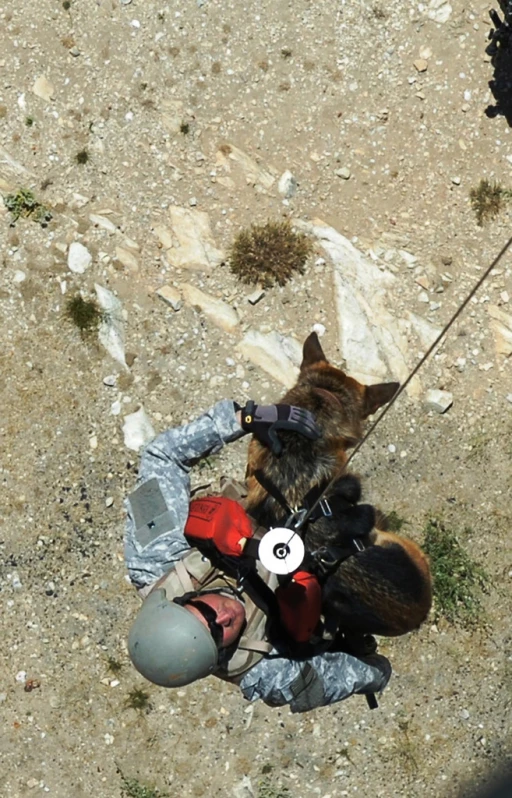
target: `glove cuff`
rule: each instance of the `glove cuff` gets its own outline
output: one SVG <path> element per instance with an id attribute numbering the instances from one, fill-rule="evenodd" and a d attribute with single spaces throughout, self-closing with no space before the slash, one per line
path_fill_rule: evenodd
<path id="1" fill-rule="evenodd" d="M 253 400 L 249 400 L 245 406 L 240 408 L 241 412 L 241 424 L 242 428 L 246 431 L 251 431 L 252 426 L 254 418 L 254 413 L 257 406 Z"/>

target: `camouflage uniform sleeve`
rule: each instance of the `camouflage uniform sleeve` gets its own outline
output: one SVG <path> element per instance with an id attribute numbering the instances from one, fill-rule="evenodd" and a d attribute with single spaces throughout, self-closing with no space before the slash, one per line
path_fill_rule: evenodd
<path id="1" fill-rule="evenodd" d="M 242 678 L 239 684 L 245 698 L 251 701 L 261 699 L 270 706 L 282 706 L 288 704 L 293 713 L 302 712 L 341 701 L 354 694 L 377 693 L 385 687 L 391 675 L 391 665 L 385 657 L 377 654 L 361 659 L 342 652 L 327 652 L 305 660 L 297 661 L 271 655 L 268 659 L 263 659 Z"/>
<path id="2" fill-rule="evenodd" d="M 125 538 L 125 558 L 131 581 L 139 588 L 151 584 L 167 572 L 190 549 L 183 532 L 188 515 L 190 496 L 190 469 L 200 458 L 217 452 L 227 443 L 236 440 L 245 434 L 236 418 L 234 403 L 224 399 L 191 423 L 163 432 L 145 447 L 142 455 L 136 488 L 127 498 L 125 503 L 127 514 Z"/>

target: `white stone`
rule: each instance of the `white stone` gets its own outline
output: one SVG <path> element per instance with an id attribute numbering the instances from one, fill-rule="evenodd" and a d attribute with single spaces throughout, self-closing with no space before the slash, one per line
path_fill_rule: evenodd
<path id="1" fill-rule="evenodd" d="M 290 389 L 295 383 L 299 373 L 298 367 L 302 359 L 302 348 L 296 339 L 287 338 L 276 332 L 266 334 L 250 329 L 245 335 L 241 342 L 236 347 L 240 354 L 265 371 L 279 383 Z"/>
<path id="2" fill-rule="evenodd" d="M 129 369 L 125 359 L 124 336 L 122 309 L 121 303 L 113 293 L 107 289 L 95 283 L 95 288 L 99 304 L 104 312 L 102 318 L 98 331 L 98 337 L 101 343 L 110 355 L 128 371 Z"/>
<path id="3" fill-rule="evenodd" d="M 79 274 L 83 274 L 90 266 L 92 262 L 92 255 L 84 245 L 79 242 L 71 242 L 68 253 L 68 268 L 73 272 Z"/>
<path id="4" fill-rule="evenodd" d="M 446 23 L 452 14 L 452 6 L 445 0 L 430 0 L 430 1 L 427 7 L 427 17 L 440 24 Z"/>
<path id="5" fill-rule="evenodd" d="M 335 296 L 341 353 L 347 364 L 347 373 L 366 384 L 394 379 L 404 383 L 415 363 L 413 351 L 410 344 L 410 324 L 402 325 L 401 314 L 397 306 L 398 279 L 388 270 L 377 264 L 358 250 L 350 241 L 335 230 L 319 220 L 309 223 L 295 221 L 295 226 L 314 236 L 332 261 L 334 268 Z M 416 376 L 409 385 L 407 391 L 412 398 L 421 396 L 421 384 Z"/>
<path id="6" fill-rule="evenodd" d="M 44 76 L 40 76 L 36 79 L 32 89 L 33 93 L 40 98 L 48 102 L 54 99 L 54 87 L 52 83 Z"/>
<path id="7" fill-rule="evenodd" d="M 340 177 L 342 179 L 346 180 L 350 179 L 351 175 L 351 170 L 347 167 L 343 167 L 341 168 L 336 170 L 335 172 L 336 176 Z"/>
<path id="8" fill-rule="evenodd" d="M 114 223 L 109 219 L 104 216 L 91 213 L 89 216 L 89 220 L 95 225 L 104 229 L 111 234 L 115 233 L 119 230 Z"/>
<path id="9" fill-rule="evenodd" d="M 282 175 L 278 183 L 278 190 L 281 195 L 288 199 L 294 196 L 296 192 L 297 188 L 297 180 L 289 170 L 286 170 Z"/>
<path id="10" fill-rule="evenodd" d="M 179 311 L 183 305 L 183 300 L 180 292 L 175 288 L 169 285 L 164 285 L 156 291 L 157 295 L 167 304 L 171 306 L 174 311 Z"/>
<path id="11" fill-rule="evenodd" d="M 224 253 L 216 247 L 211 231 L 208 213 L 192 208 L 185 208 L 178 206 L 171 206 L 170 213 L 174 246 L 166 252 L 166 257 L 174 268 L 183 268 L 208 272 L 214 267 L 222 263 L 225 258 Z"/>
<path id="12" fill-rule="evenodd" d="M 185 283 L 180 286 L 182 290 L 185 301 L 188 305 L 199 308 L 214 324 L 228 332 L 233 333 L 237 328 L 239 324 L 239 318 L 237 313 L 232 307 L 222 300 L 207 294 L 194 286 L 190 284 Z"/>
<path id="13" fill-rule="evenodd" d="M 262 167 L 249 155 L 232 144 L 228 144 L 229 152 L 218 151 L 216 157 L 217 166 L 223 167 L 227 172 L 231 171 L 231 162 L 233 162 L 241 168 L 248 184 L 267 191 L 273 186 L 276 178 L 269 170 Z"/>
<path id="14" fill-rule="evenodd" d="M 129 271 L 133 273 L 137 273 L 139 269 L 139 263 L 138 259 L 134 253 L 129 249 L 125 247 L 121 247 L 117 246 L 115 250 L 116 259 Z"/>
<path id="15" fill-rule="evenodd" d="M 137 451 L 155 437 L 155 433 L 150 420 L 142 406 L 139 410 L 124 417 L 124 423 L 122 428 L 124 436 L 124 442 L 126 447 L 134 451 Z"/>
<path id="16" fill-rule="evenodd" d="M 495 346 L 497 354 L 509 357 L 512 353 L 512 315 L 506 313 L 500 308 L 494 305 L 488 305 L 488 311 L 491 318 L 490 326 L 494 334 L 495 340 Z"/>
<path id="17" fill-rule="evenodd" d="M 317 333 L 318 337 L 323 337 L 326 331 L 326 329 L 324 325 L 320 323 L 315 323 L 312 328 L 312 331 Z"/>
<path id="18" fill-rule="evenodd" d="M 247 301 L 252 305 L 256 305 L 265 295 L 265 291 L 261 288 L 260 288 L 255 291 L 246 297 Z"/>
<path id="19" fill-rule="evenodd" d="M 440 414 L 442 414 L 452 406 L 453 402 L 453 395 L 449 392 L 437 389 L 430 389 L 426 392 L 425 399 L 426 407 Z"/>

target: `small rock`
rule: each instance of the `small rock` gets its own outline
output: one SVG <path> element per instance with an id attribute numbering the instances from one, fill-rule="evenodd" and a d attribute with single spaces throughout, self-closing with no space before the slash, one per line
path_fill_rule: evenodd
<path id="1" fill-rule="evenodd" d="M 139 268 L 139 262 L 136 256 L 130 250 L 123 247 L 116 247 L 115 252 L 116 258 L 125 268 L 134 273 L 138 272 Z"/>
<path id="2" fill-rule="evenodd" d="M 239 318 L 237 313 L 230 305 L 223 301 L 204 292 L 189 284 L 182 284 L 183 295 L 187 304 L 200 310 L 206 314 L 215 325 L 228 332 L 233 333 L 239 325 Z"/>
<path id="3" fill-rule="evenodd" d="M 337 169 L 334 174 L 342 179 L 346 180 L 350 179 L 351 175 L 351 170 L 347 167 L 343 167 L 339 169 Z"/>
<path id="4" fill-rule="evenodd" d="M 283 174 L 279 180 L 278 185 L 278 190 L 281 195 L 288 199 L 294 196 L 296 192 L 298 184 L 296 179 L 290 171 L 286 170 Z"/>
<path id="5" fill-rule="evenodd" d="M 21 683 L 25 683 L 27 679 L 27 673 L 24 671 L 20 671 L 16 674 L 15 678 L 16 682 Z"/>
<path id="6" fill-rule="evenodd" d="M 54 99 L 54 88 L 52 84 L 47 80 L 45 76 L 41 76 L 36 79 L 32 90 L 35 95 L 44 100 L 48 102 Z"/>
<path id="7" fill-rule="evenodd" d="M 455 363 L 455 367 L 459 372 L 463 372 L 465 369 L 467 363 L 467 359 L 463 357 L 458 357 Z"/>
<path id="8" fill-rule="evenodd" d="M 425 275 L 419 275 L 419 276 L 415 278 L 415 282 L 423 289 L 428 291 L 430 288 L 430 282 L 429 278 Z"/>
<path id="9" fill-rule="evenodd" d="M 323 324 L 319 323 L 315 323 L 312 328 L 312 331 L 317 333 L 318 336 L 321 337 L 325 334 L 326 330 L 325 326 Z"/>
<path id="10" fill-rule="evenodd" d="M 260 288 L 255 291 L 251 294 L 246 297 L 247 301 L 252 305 L 256 305 L 265 295 L 265 291 L 264 290 Z"/>
<path id="11" fill-rule="evenodd" d="M 428 63 L 424 58 L 420 58 L 414 61 L 414 66 L 418 72 L 423 73 L 421 72 L 426 72 L 428 68 Z"/>
<path id="12" fill-rule="evenodd" d="M 164 285 L 156 291 L 157 295 L 165 302 L 172 307 L 173 311 L 179 311 L 183 305 L 183 300 L 180 293 L 177 289 L 173 287 L 168 285 Z"/>
<path id="13" fill-rule="evenodd" d="M 138 411 L 128 415 L 124 419 L 123 430 L 125 446 L 133 451 L 137 451 L 156 436 L 150 420 L 142 406 Z"/>
<path id="14" fill-rule="evenodd" d="M 451 178 L 451 182 L 455 185 L 460 185 L 461 183 L 461 178 L 457 176 L 455 176 Z"/>
<path id="15" fill-rule="evenodd" d="M 90 266 L 92 262 L 92 256 L 85 246 L 78 242 L 72 242 L 69 248 L 68 255 L 68 268 L 73 272 L 79 274 L 83 274 Z"/>
<path id="16" fill-rule="evenodd" d="M 189 204 L 192 208 L 193 207 L 197 205 L 197 198 L 193 197 L 192 196 L 189 200 Z"/>
<path id="17" fill-rule="evenodd" d="M 111 220 L 103 216 L 91 213 L 89 216 L 89 220 L 96 226 L 100 227 L 106 230 L 110 233 L 116 233 L 118 228 L 116 226 Z"/>
<path id="18" fill-rule="evenodd" d="M 426 392 L 425 401 L 427 408 L 441 414 L 445 413 L 453 404 L 453 395 L 449 392 L 437 389 L 431 389 Z"/>
<path id="19" fill-rule="evenodd" d="M 506 313 L 498 307 L 493 305 L 488 305 L 488 311 L 491 318 L 490 326 L 494 334 L 495 340 L 495 345 L 497 353 L 506 357 L 512 356 L 512 315 Z"/>
<path id="20" fill-rule="evenodd" d="M 427 16 L 432 20 L 440 24 L 446 23 L 452 14 L 452 6 L 445 0 L 430 0 L 427 9 Z"/>
<path id="21" fill-rule="evenodd" d="M 410 269 L 417 263 L 418 258 L 411 253 L 405 250 L 402 249 L 397 251 L 399 254 Z"/>
<path id="22" fill-rule="evenodd" d="M 89 439 L 89 445 L 91 449 L 92 450 L 93 450 L 97 449 L 98 445 L 98 439 L 96 435 L 92 435 Z"/>
<path id="23" fill-rule="evenodd" d="M 426 303 L 430 302 L 428 294 L 426 291 L 421 291 L 418 296 L 418 301 L 423 302 L 421 303 Z"/>
<path id="24" fill-rule="evenodd" d="M 465 720 L 469 719 L 470 715 L 470 714 L 466 709 L 462 709 L 459 714 L 460 714 L 461 719 Z"/>
<path id="25" fill-rule="evenodd" d="M 103 379 L 103 384 L 109 387 L 114 387 L 116 384 L 117 380 L 117 376 L 115 375 L 109 375 L 104 378 Z"/>
<path id="26" fill-rule="evenodd" d="M 110 291 L 99 284 L 95 284 L 96 293 L 100 307 L 105 311 L 98 332 L 98 337 L 100 342 L 111 356 L 127 370 L 129 370 L 125 354 L 124 343 L 123 312 L 122 304 L 116 296 Z"/>
<path id="27" fill-rule="evenodd" d="M 76 57 L 80 56 L 80 52 L 77 46 L 75 44 L 69 51 L 70 55 L 74 57 Z"/>
<path id="28" fill-rule="evenodd" d="M 512 404 L 512 393 L 509 393 L 506 397 L 507 401 Z"/>
<path id="29" fill-rule="evenodd" d="M 110 497 L 107 497 L 105 501 L 105 505 L 107 508 L 110 507 L 114 504 L 114 500 L 113 497 L 109 496 Z"/>

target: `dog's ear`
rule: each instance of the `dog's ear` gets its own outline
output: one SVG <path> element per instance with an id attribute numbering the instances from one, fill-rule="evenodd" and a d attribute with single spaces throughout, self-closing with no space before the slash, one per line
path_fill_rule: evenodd
<path id="1" fill-rule="evenodd" d="M 303 347 L 303 360 L 300 369 L 302 370 L 320 361 L 327 362 L 327 359 L 322 349 L 316 332 L 312 332 L 305 341 Z"/>
<path id="2" fill-rule="evenodd" d="M 363 406 L 364 417 L 371 415 L 379 408 L 390 401 L 399 389 L 400 383 L 393 382 L 377 384 L 365 387 L 364 398 L 364 408 Z"/>

